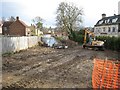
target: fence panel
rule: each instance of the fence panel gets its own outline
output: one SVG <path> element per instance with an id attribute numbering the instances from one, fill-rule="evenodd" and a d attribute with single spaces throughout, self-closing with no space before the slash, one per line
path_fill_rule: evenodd
<path id="1" fill-rule="evenodd" d="M 14 42 L 16 41 L 12 38 L 14 37 L 8 37 L 10 38 L 6 37 L 2 37 L 2 53 L 11 52 L 15 50 L 15 47 L 13 42 Z"/>
<path id="2" fill-rule="evenodd" d="M 36 36 L 32 36 L 26 37 L 28 36 L 16 37 L 8 37 L 2 36 L 4 37 L 0 37 L 1 38 L 2 38 L 1 42 L 2 40 L 2 54 L 5 53 L 10 52 L 14 52 L 29 48 L 29 47 L 33 47 L 33 46 L 37 45 L 40 40 L 40 37 Z"/>
<path id="3" fill-rule="evenodd" d="M 22 50 L 28 48 L 28 42 L 27 37 L 20 37 L 19 43 L 20 45 L 20 50 Z M 24 43 L 23 44 L 23 42 L 24 42 Z"/>
<path id="4" fill-rule="evenodd" d="M 38 42 L 38 40 L 37 36 L 33 36 L 35 37 L 28 37 L 28 47 L 32 47 L 36 45 Z"/>

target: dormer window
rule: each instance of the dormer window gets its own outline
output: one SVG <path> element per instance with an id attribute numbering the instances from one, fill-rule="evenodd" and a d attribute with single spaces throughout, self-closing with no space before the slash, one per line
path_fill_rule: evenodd
<path id="1" fill-rule="evenodd" d="M 105 20 L 105 23 L 107 23 L 107 20 Z"/>
<path id="2" fill-rule="evenodd" d="M 112 18 L 112 23 L 115 23 L 118 19 L 119 18 L 114 18 L 113 20 Z"/>
<path id="3" fill-rule="evenodd" d="M 99 21 L 99 24 L 102 24 L 103 23 L 103 19 L 102 21 Z"/>
<path id="4" fill-rule="evenodd" d="M 108 18 L 107 23 L 109 23 L 110 19 L 109 20 Z"/>

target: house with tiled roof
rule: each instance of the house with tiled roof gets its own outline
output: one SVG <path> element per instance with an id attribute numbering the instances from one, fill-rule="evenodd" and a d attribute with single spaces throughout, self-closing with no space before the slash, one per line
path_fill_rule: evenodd
<path id="1" fill-rule="evenodd" d="M 30 29 L 23 21 L 19 20 L 19 17 L 16 17 L 16 21 L 6 21 L 3 23 L 2 30 L 2 34 L 5 35 L 19 36 L 27 36 L 31 34 Z"/>
<path id="2" fill-rule="evenodd" d="M 107 17 L 106 18 L 106 14 L 102 14 L 102 19 L 98 20 L 98 21 L 94 27 L 94 32 L 95 36 L 119 36 L 120 34 L 120 15 L 115 15 Z"/>
<path id="3" fill-rule="evenodd" d="M 9 35 L 10 28 L 8 27 L 14 22 L 12 21 L 6 21 L 3 23 L 2 30 L 2 34 L 5 35 Z"/>

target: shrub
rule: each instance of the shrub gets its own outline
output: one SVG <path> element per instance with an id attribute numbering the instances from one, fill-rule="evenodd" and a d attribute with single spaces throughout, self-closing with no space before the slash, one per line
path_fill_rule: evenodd
<path id="1" fill-rule="evenodd" d="M 72 36 L 73 37 L 69 36 L 69 39 L 74 41 L 80 44 L 83 44 L 84 36 L 84 31 L 82 30 L 78 31 L 74 31 L 72 32 Z"/>
<path id="2" fill-rule="evenodd" d="M 106 49 L 114 50 L 119 51 L 120 51 L 120 37 L 116 37 L 112 36 L 114 37 L 104 36 L 99 36 L 95 38 L 98 40 L 105 41 L 105 45 L 104 43 Z"/>

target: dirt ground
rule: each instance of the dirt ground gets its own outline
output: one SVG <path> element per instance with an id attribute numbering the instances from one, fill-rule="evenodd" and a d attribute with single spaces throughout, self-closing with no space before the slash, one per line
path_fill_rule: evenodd
<path id="1" fill-rule="evenodd" d="M 84 49 L 83 50 L 81 46 L 76 46 L 72 48 L 64 49 L 55 49 L 46 47 L 36 46 L 36 47 L 28 49 L 28 50 L 21 51 L 21 52 L 9 55 L 3 55 L 2 61 L 2 76 L 3 80 L 2 83 L 3 87 L 8 88 L 14 87 L 17 88 L 92 88 L 92 77 L 93 63 L 93 59 L 96 58 L 106 59 L 105 58 L 111 59 L 120 58 L 118 52 L 110 51 L 104 50 L 106 51 L 96 51 L 92 50 Z"/>

